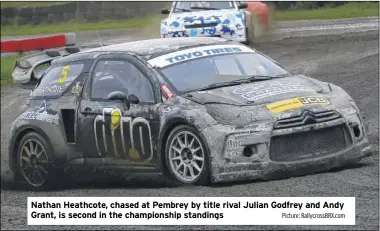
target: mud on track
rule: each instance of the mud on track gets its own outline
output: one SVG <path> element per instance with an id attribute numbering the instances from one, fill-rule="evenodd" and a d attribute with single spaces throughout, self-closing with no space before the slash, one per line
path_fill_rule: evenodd
<path id="1" fill-rule="evenodd" d="M 351 196 L 356 197 L 356 226 L 294 227 L 240 227 L 236 226 L 222 227 L 205 227 L 201 226 L 187 227 L 150 227 L 132 226 L 127 228 L 136 230 L 155 229 L 175 230 L 182 229 L 212 229 L 216 230 L 225 229 L 297 229 L 308 230 L 313 229 L 338 230 L 357 229 L 379 230 L 379 157 L 378 153 L 379 83 L 379 43 L 378 30 L 371 30 L 325 35 L 299 36 L 276 39 L 270 36 L 253 46 L 259 50 L 269 55 L 297 73 L 306 73 L 318 79 L 331 82 L 344 88 L 351 95 L 358 105 L 364 117 L 370 141 L 376 148 L 374 156 L 363 160 L 361 164 L 344 169 L 331 172 L 267 182 L 246 182 L 231 184 L 221 184 L 208 187 L 186 187 L 170 188 L 162 184 L 143 181 L 132 181 L 119 185 L 96 184 L 77 186 L 62 191 L 35 193 L 7 188 L 2 184 L 1 199 L 1 229 L 75 229 L 80 227 L 63 227 L 31 226 L 26 228 L 26 200 L 28 196 L 195 196 L 305 196 Z M 28 92 L 14 88 L 2 89 L 1 96 L 1 177 L 3 183 L 8 182 L 11 176 L 7 164 L 7 142 L 10 125 L 19 107 L 26 99 Z M 126 229 L 126 227 L 98 227 L 87 226 L 80 229 Z"/>

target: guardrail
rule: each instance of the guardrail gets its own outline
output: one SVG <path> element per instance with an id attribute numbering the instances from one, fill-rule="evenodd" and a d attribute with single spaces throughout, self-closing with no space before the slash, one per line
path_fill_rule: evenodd
<path id="1" fill-rule="evenodd" d="M 38 50 L 42 50 L 61 47 L 68 46 L 72 46 L 76 44 L 76 33 L 67 33 L 65 34 L 60 34 L 48 36 L 33 38 L 14 40 L 1 41 L 1 53 L 14 52 L 25 52 Z"/>

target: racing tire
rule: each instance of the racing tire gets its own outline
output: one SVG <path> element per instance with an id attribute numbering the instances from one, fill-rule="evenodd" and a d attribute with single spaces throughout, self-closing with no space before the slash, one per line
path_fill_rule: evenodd
<path id="1" fill-rule="evenodd" d="M 20 141 L 19 146 L 17 152 L 17 162 L 18 170 L 15 176 L 24 183 L 28 189 L 38 191 L 55 189 L 63 185 L 63 169 L 55 164 L 55 159 L 52 153 L 52 148 L 44 138 L 39 134 L 35 132 L 28 132 Z"/>
<path id="2" fill-rule="evenodd" d="M 165 160 L 167 169 L 172 179 L 177 183 L 187 185 L 206 185 L 210 184 L 210 176 L 209 155 L 208 150 L 202 138 L 196 129 L 187 125 L 181 125 L 174 128 L 170 133 L 166 141 L 165 148 Z"/>

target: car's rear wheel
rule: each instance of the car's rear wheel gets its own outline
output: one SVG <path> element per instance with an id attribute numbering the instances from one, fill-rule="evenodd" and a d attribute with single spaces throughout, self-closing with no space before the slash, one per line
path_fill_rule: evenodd
<path id="1" fill-rule="evenodd" d="M 172 130 L 167 139 L 165 153 L 166 165 L 172 177 L 178 182 L 184 184 L 204 185 L 209 184 L 209 168 L 208 151 L 202 139 L 196 130 L 196 129 L 186 125 L 181 125 Z"/>
<path id="2" fill-rule="evenodd" d="M 45 139 L 39 134 L 34 132 L 28 133 L 21 139 L 17 154 L 18 163 L 19 169 L 19 174 L 25 182 L 30 189 L 36 190 L 51 189 L 57 186 L 60 181 L 57 179 L 61 177 L 61 171 L 57 170 L 60 168 L 53 168 L 52 164 L 54 160 L 53 157 L 51 148 Z"/>

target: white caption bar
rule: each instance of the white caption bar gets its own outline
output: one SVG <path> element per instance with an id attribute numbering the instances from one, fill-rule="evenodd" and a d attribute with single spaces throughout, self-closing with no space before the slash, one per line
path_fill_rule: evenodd
<path id="1" fill-rule="evenodd" d="M 27 221 L 28 225 L 355 225 L 355 197 L 270 197 L 266 198 L 260 197 L 153 197 L 147 198 L 137 197 L 38 197 L 28 197 L 28 217 Z"/>

